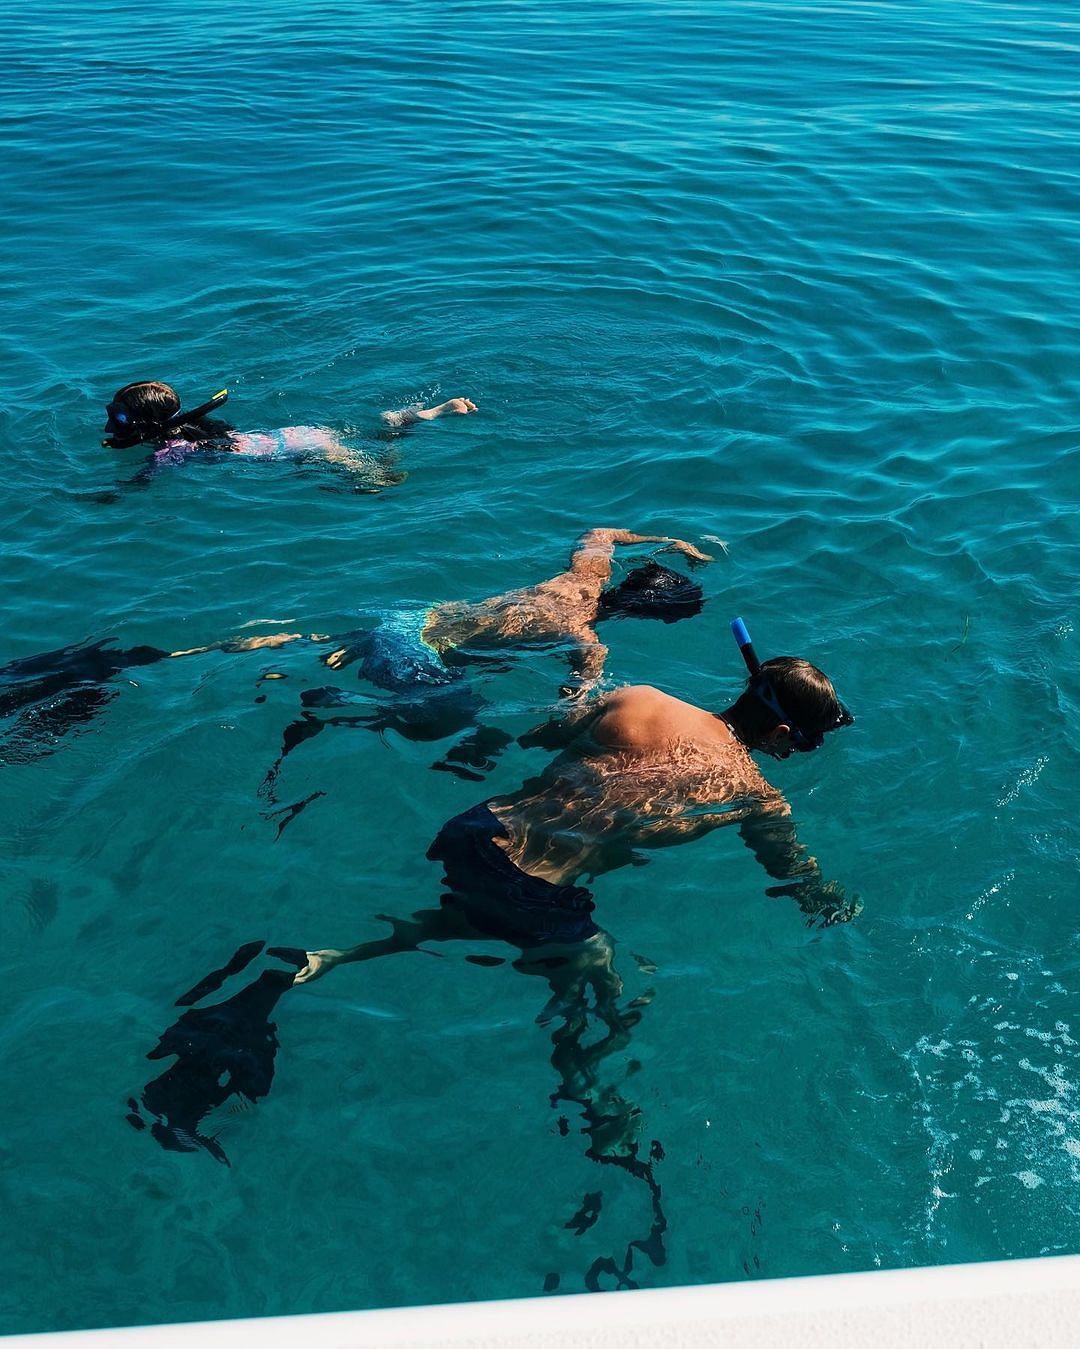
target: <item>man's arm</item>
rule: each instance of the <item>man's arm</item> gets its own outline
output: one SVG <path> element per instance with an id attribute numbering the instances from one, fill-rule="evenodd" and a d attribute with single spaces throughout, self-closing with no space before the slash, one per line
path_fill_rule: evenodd
<path id="1" fill-rule="evenodd" d="M 823 926 L 849 921 L 861 911 L 862 906 L 857 897 L 848 898 L 838 883 L 825 880 L 816 860 L 799 840 L 786 802 L 758 807 L 739 824 L 741 837 L 770 876 L 786 883 L 765 890 L 770 897 L 789 896 L 795 898 L 810 925 L 819 923 Z"/>
<path id="2" fill-rule="evenodd" d="M 593 630 L 577 636 L 578 644 L 567 653 L 572 675 L 571 682 L 560 689 L 560 696 L 577 699 L 588 693 L 602 677 L 608 649 L 599 639 Z"/>
<path id="3" fill-rule="evenodd" d="M 578 699 L 564 703 L 566 712 L 522 734 L 518 739 L 518 744 L 525 748 L 540 748 L 556 752 L 567 747 L 588 729 L 603 711 L 607 700 L 606 695 L 592 700 Z"/>
<path id="4" fill-rule="evenodd" d="M 636 534 L 627 530 L 599 528 L 587 531 L 578 542 L 571 557 L 570 572 L 576 579 L 595 586 L 598 594 L 610 578 L 614 548 L 621 545 L 635 545 L 649 543 L 664 543 L 673 551 L 679 552 L 694 562 L 707 562 L 713 559 L 688 542 L 667 536 L 652 536 Z"/>

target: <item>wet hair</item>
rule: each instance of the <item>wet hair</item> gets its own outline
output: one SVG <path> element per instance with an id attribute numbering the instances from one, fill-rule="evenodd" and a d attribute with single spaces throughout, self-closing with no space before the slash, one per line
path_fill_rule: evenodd
<path id="1" fill-rule="evenodd" d="M 169 421 L 181 408 L 181 399 L 173 387 L 161 381 L 138 381 L 126 385 L 115 393 L 113 401 L 122 403 L 131 415 L 133 424 L 144 439 L 178 438 L 196 442 L 223 437 L 231 429 L 226 423 L 204 417 L 168 426 Z"/>
<path id="2" fill-rule="evenodd" d="M 822 671 L 804 659 L 781 655 L 762 662 L 759 672 L 767 677 L 781 706 L 794 725 L 808 735 L 822 734 L 835 728 L 842 713 L 842 708 L 831 681 Z M 762 738 L 782 722 L 752 691 L 751 684 L 761 675 L 748 678 L 747 687 L 734 706 L 740 724 L 752 739 Z"/>
<path id="3" fill-rule="evenodd" d="M 704 597 L 701 587 L 682 574 L 650 560 L 629 572 L 620 584 L 602 592 L 598 604 L 598 619 L 618 615 L 657 618 L 669 623 L 696 615 L 703 607 Z"/>

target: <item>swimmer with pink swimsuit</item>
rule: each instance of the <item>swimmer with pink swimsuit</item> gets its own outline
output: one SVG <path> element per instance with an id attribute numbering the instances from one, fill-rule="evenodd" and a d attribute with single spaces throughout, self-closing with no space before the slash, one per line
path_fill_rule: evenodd
<path id="1" fill-rule="evenodd" d="M 141 381 L 121 387 L 107 407 L 108 420 L 104 428 L 109 438 L 102 443 L 112 448 L 125 448 L 148 442 L 155 446 L 148 468 L 180 464 L 199 452 L 233 453 L 256 459 L 290 458 L 318 458 L 367 477 L 387 475 L 387 467 L 370 454 L 346 445 L 330 429 L 314 426 L 288 426 L 272 432 L 240 432 L 206 416 L 227 401 L 226 389 L 191 411 L 182 410 L 180 397 L 171 386 L 157 381 Z M 396 430 L 420 421 L 433 420 L 448 413 L 466 415 L 478 409 L 469 398 L 453 398 L 428 409 L 420 405 L 381 414 L 387 426 Z M 384 486 L 400 478 L 387 476 Z"/>

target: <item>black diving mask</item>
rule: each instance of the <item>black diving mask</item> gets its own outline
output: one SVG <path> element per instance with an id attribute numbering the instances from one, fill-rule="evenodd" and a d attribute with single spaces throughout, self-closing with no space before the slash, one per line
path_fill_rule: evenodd
<path id="1" fill-rule="evenodd" d="M 182 408 L 172 415 L 163 423 L 148 423 L 136 420 L 131 411 L 121 400 L 115 399 L 106 406 L 107 420 L 104 430 L 110 438 L 101 443 L 106 446 L 117 448 L 127 447 L 151 437 L 167 434 L 170 429 L 185 422 L 194 421 L 224 404 L 228 398 L 228 389 L 222 389 L 194 409 L 188 410 Z"/>

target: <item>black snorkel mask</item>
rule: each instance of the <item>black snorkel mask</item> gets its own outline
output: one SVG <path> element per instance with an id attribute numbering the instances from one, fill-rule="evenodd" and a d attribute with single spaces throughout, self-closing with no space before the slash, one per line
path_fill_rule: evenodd
<path id="1" fill-rule="evenodd" d="M 102 441 L 102 445 L 111 448 L 127 448 L 151 437 L 166 435 L 170 429 L 189 421 L 194 421 L 224 404 L 228 398 L 228 389 L 222 389 L 201 405 L 191 410 L 180 409 L 163 423 L 148 424 L 136 418 L 122 400 L 116 398 L 106 406 L 108 420 L 104 428 L 109 438 Z"/>
<path id="2" fill-rule="evenodd" d="M 822 732 L 808 732 L 803 730 L 783 708 L 769 678 L 755 652 L 745 623 L 740 616 L 731 621 L 731 630 L 750 674 L 749 691 L 778 718 L 778 722 L 788 726 L 790 743 L 793 749 L 801 753 L 811 752 L 821 747 L 827 732 L 853 724 L 855 718 L 844 705 L 838 702 L 839 712 L 833 725 Z"/>

